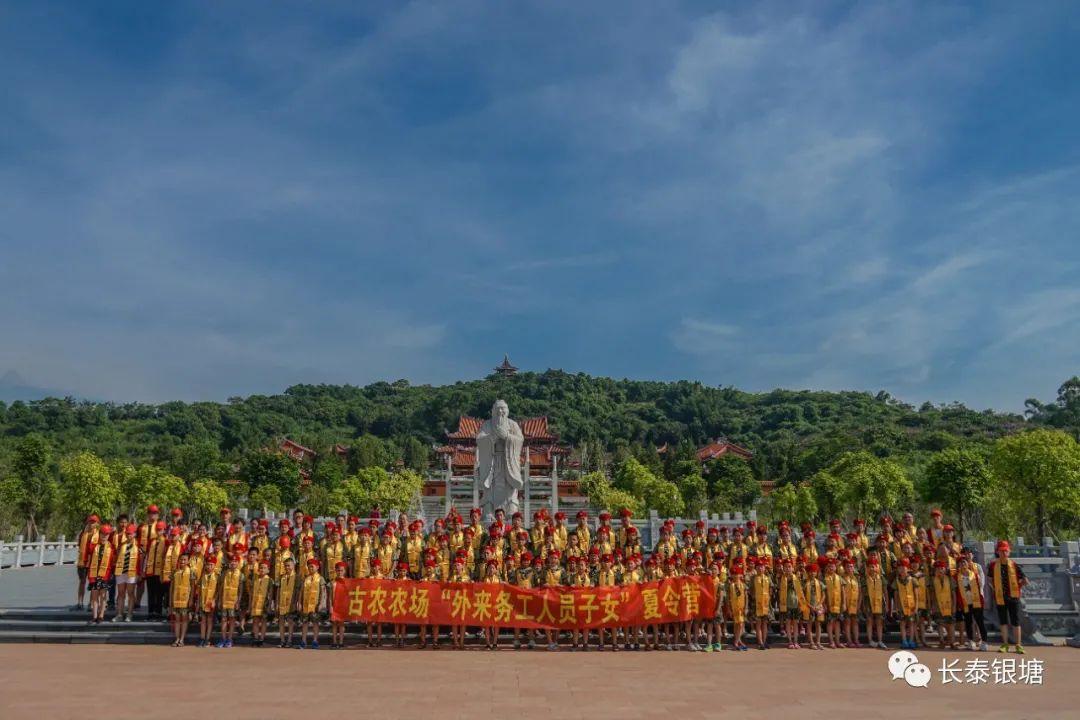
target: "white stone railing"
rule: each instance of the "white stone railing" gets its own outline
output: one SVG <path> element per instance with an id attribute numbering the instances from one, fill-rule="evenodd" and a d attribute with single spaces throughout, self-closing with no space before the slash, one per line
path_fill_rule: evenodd
<path id="1" fill-rule="evenodd" d="M 0 570 L 53 565 L 75 564 L 77 560 L 78 550 L 77 542 L 66 540 L 64 535 L 55 540 L 49 540 L 43 537 L 33 542 L 24 542 L 21 536 L 17 536 L 15 542 L 0 543 Z"/>

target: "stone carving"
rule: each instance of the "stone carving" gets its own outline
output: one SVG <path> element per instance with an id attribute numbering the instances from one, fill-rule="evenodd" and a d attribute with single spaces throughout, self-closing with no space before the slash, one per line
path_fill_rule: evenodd
<path id="1" fill-rule="evenodd" d="M 498 509 L 504 510 L 508 518 L 519 509 L 518 491 L 524 487 L 520 459 L 524 436 L 519 424 L 510 418 L 507 403 L 498 399 L 492 406 L 491 417 L 483 423 L 476 437 L 477 455 L 477 480 L 481 488 L 481 501 L 486 517 L 491 518 Z"/>

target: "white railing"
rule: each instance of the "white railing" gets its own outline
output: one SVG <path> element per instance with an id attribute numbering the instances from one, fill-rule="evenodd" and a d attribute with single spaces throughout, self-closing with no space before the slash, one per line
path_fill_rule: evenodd
<path id="1" fill-rule="evenodd" d="M 0 572 L 4 569 L 17 569 L 27 567 L 39 567 L 51 565 L 76 564 L 78 551 L 78 544 L 74 541 L 67 541 L 64 535 L 55 540 L 49 540 L 44 537 L 34 542 L 24 542 L 21 536 L 17 536 L 15 542 L 5 543 L 0 543 Z"/>

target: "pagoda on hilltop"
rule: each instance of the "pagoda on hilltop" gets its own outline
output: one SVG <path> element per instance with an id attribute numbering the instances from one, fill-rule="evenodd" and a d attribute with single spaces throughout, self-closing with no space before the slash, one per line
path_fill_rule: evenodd
<path id="1" fill-rule="evenodd" d="M 494 368 L 494 372 L 499 375 L 505 377 L 510 377 L 516 375 L 518 368 L 510 363 L 508 356 L 508 354 L 504 354 L 503 360 L 499 365 Z"/>

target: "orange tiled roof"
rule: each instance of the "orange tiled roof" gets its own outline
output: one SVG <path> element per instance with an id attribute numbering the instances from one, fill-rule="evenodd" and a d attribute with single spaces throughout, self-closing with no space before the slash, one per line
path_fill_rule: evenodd
<path id="1" fill-rule="evenodd" d="M 697 459 L 701 462 L 705 462 L 719 457 L 726 454 L 731 454 L 748 459 L 752 457 L 752 452 L 747 449 L 730 442 L 724 441 L 711 443 L 700 449 L 696 453 Z"/>
<path id="2" fill-rule="evenodd" d="M 526 439 L 531 441 L 542 440 L 554 441 L 557 437 L 550 432 L 547 416 L 526 418 L 519 421 L 523 433 Z M 447 438 L 451 440 L 474 440 L 484 422 L 482 419 L 469 416 L 460 416 L 458 430 L 447 434 Z"/>

